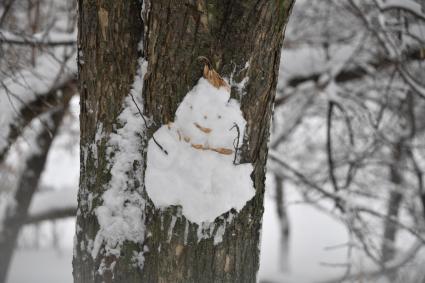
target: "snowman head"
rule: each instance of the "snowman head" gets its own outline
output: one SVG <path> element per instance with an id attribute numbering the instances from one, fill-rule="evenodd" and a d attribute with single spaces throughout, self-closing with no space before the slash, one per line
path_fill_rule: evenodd
<path id="1" fill-rule="evenodd" d="M 230 93 L 225 87 L 215 88 L 208 80 L 201 78 L 198 83 L 186 96 L 176 111 L 176 116 L 175 125 L 186 140 L 190 140 L 190 143 L 200 145 L 211 148 L 233 148 L 235 140 L 238 136 L 238 132 L 234 128 L 235 123 L 241 132 L 239 136 L 239 145 L 242 141 L 243 133 L 246 123 L 240 110 L 238 102 L 234 99 L 230 99 Z"/>

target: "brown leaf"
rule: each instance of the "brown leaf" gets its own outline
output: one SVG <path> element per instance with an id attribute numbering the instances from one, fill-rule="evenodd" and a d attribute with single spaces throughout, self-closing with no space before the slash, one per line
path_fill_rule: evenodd
<path id="1" fill-rule="evenodd" d="M 233 150 L 232 149 L 222 148 L 210 148 L 210 150 L 214 151 L 221 154 L 227 155 L 231 155 L 233 152 Z"/>
<path id="2" fill-rule="evenodd" d="M 200 125 L 195 122 L 194 124 L 197 128 L 203 132 L 208 134 L 209 133 L 213 130 L 212 129 L 200 126 Z"/>
<path id="3" fill-rule="evenodd" d="M 201 144 L 191 144 L 192 147 L 196 149 L 199 149 L 204 150 L 209 149 L 205 147 Z"/>
<path id="4" fill-rule="evenodd" d="M 214 69 L 210 68 L 208 64 L 205 64 L 204 67 L 203 74 L 204 78 L 208 80 L 215 88 L 225 87 L 227 91 L 230 91 L 230 88 L 226 81 L 217 73 Z"/>

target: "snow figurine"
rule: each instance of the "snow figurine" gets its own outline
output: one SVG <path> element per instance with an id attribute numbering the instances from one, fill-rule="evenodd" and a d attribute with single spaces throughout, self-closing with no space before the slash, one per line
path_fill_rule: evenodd
<path id="1" fill-rule="evenodd" d="M 183 215 L 190 221 L 195 223 L 212 222 L 217 217 L 233 208 L 239 211 L 254 196 L 255 192 L 250 175 L 253 169 L 250 163 L 234 165 L 234 160 L 237 148 L 242 142 L 246 122 L 242 115 L 239 103 L 235 100 L 230 98 L 230 87 L 209 65 L 204 66 L 204 78 L 200 78 L 197 84 L 185 97 L 177 109 L 174 122 L 163 126 L 154 133 L 155 140 L 149 140 L 147 156 L 147 165 L 145 179 L 146 189 L 148 194 L 155 206 L 160 208 L 175 205 L 181 206 Z M 159 147 L 156 140 L 163 149 Z"/>

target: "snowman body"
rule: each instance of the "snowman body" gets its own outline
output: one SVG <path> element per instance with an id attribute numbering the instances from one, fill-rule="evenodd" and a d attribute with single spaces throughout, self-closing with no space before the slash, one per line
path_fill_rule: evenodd
<path id="1" fill-rule="evenodd" d="M 189 221 L 198 223 L 211 222 L 217 217 L 231 209 L 240 210 L 255 193 L 250 176 L 253 170 L 251 164 L 233 164 L 236 146 L 241 145 L 246 124 L 238 102 L 230 97 L 229 91 L 224 87 L 216 88 L 205 79 L 201 78 L 198 83 L 186 96 L 177 109 L 174 122 L 163 126 L 154 133 L 155 138 L 167 152 L 167 154 L 151 139 L 148 144 L 147 161 L 145 180 L 147 193 L 156 207 L 166 207 L 172 205 L 178 205 L 182 207 L 182 213 Z"/>

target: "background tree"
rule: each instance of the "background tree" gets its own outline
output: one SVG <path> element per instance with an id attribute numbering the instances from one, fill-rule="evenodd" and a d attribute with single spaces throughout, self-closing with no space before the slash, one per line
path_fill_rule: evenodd
<path id="1" fill-rule="evenodd" d="M 346 275 L 328 282 L 365 278 L 372 280 L 390 275 L 389 281 L 394 282 L 419 279 L 406 279 L 403 267 L 407 262 L 414 262 L 423 244 L 423 192 L 423 119 L 422 110 L 424 101 L 421 69 L 423 65 L 424 24 L 423 9 L 418 1 L 330 1 L 327 6 L 319 1 L 299 2 L 292 17 L 302 19 L 291 25 L 287 35 L 280 80 L 276 105 L 274 130 L 275 134 L 272 141 L 271 170 L 284 181 L 284 187 L 296 186 L 302 192 L 304 201 L 314 204 L 341 220 L 347 227 L 351 240 L 344 246 L 348 251 L 349 259 L 340 265 L 346 267 Z M 371 262 L 366 270 L 358 265 L 358 254 L 365 255 Z M 393 276 L 396 270 L 400 271 L 397 278 Z"/>
<path id="2" fill-rule="evenodd" d="M 20 229 L 27 223 L 34 220 L 29 215 L 29 209 L 33 196 L 42 189 L 38 188 L 52 142 L 62 123 L 63 117 L 67 115 L 68 103 L 76 91 L 75 81 L 74 42 L 73 34 L 75 25 L 75 15 L 72 4 L 59 1 L 50 1 L 49 7 L 46 0 L 11 1 L 0 2 L 0 118 L 2 129 L 0 136 L 0 162 L 1 166 L 0 209 L 0 281 L 5 282 L 8 270 L 17 241 Z M 49 213 L 52 218 L 56 215 Z"/>

